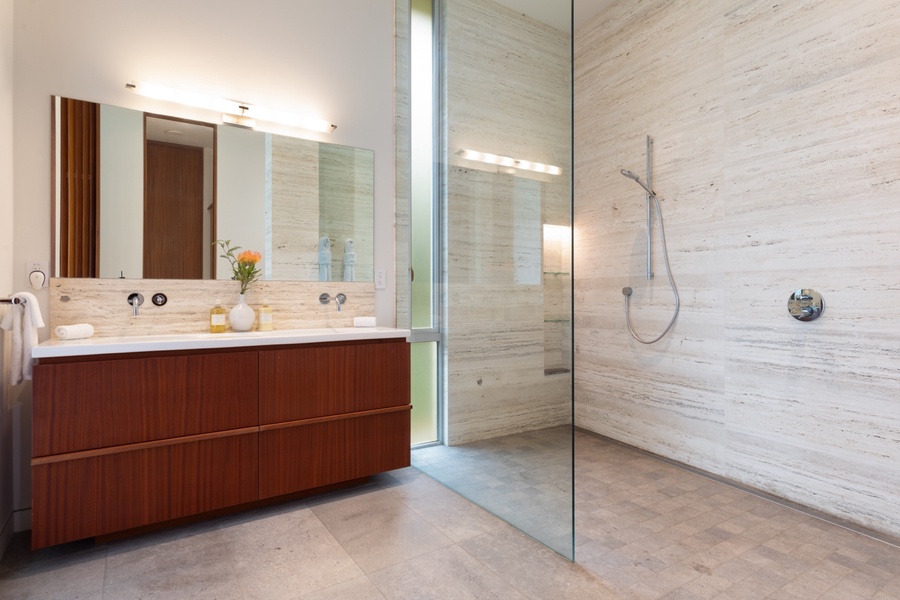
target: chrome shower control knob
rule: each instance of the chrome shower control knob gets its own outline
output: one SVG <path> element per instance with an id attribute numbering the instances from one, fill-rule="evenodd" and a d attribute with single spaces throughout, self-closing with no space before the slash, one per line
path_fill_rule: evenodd
<path id="1" fill-rule="evenodd" d="M 788 302 L 788 312 L 796 319 L 802 321 L 811 321 L 816 319 L 824 313 L 825 304 L 822 295 L 812 289 L 805 288 L 797 290 L 790 295 Z"/>

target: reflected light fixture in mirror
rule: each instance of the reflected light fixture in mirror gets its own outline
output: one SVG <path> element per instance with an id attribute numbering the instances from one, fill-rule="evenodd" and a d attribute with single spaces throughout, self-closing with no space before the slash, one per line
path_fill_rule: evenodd
<path id="1" fill-rule="evenodd" d="M 223 114 L 223 122 L 251 128 L 255 126 L 255 120 L 264 121 L 312 131 L 331 133 L 338 127 L 331 122 L 312 116 L 278 111 L 250 104 L 168 87 L 152 83 L 141 82 L 137 83 L 127 83 L 125 87 L 145 97 L 216 111 Z"/>
<path id="2" fill-rule="evenodd" d="M 469 149 L 462 149 L 457 152 L 458 156 L 464 159 L 514 169 L 524 170 L 555 175 L 560 175 L 561 171 L 560 167 L 546 164 L 538 162 L 487 153 Z"/>

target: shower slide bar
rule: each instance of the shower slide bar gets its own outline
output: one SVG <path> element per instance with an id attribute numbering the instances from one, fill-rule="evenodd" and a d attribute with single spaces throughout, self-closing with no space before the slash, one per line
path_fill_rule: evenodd
<path id="1" fill-rule="evenodd" d="M 626 323 L 631 334 L 639 343 L 650 344 L 657 342 L 668 333 L 677 318 L 680 308 L 680 300 L 677 288 L 670 267 L 665 236 L 663 217 L 661 211 L 659 199 L 652 188 L 652 149 L 653 141 L 651 135 L 646 135 L 647 169 L 646 175 L 647 185 L 643 182 L 639 176 L 631 171 L 624 169 L 620 171 L 622 175 L 635 181 L 646 191 L 647 203 L 647 279 L 651 281 L 653 277 L 652 266 L 652 207 L 655 206 L 659 223 L 664 261 L 669 282 L 675 298 L 675 306 L 673 316 L 661 334 L 651 340 L 645 340 L 636 333 L 630 321 L 630 298 L 633 293 L 632 287 L 623 287 L 622 292 L 625 297 L 625 311 Z"/>

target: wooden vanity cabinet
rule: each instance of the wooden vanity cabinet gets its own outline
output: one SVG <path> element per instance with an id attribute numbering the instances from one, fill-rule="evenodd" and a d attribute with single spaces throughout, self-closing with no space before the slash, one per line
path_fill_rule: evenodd
<path id="1" fill-rule="evenodd" d="M 227 350 L 160 352 L 101 357 L 41 359 L 34 369 L 32 489 L 32 548 L 37 548 L 125 530 L 357 478 L 409 465 L 409 345 L 403 338 L 370 341 Z"/>
<path id="2" fill-rule="evenodd" d="M 112 358 L 93 360 L 59 360 L 43 359 L 34 369 L 33 456 L 37 457 L 222 431 L 258 425 L 257 394 L 258 366 L 257 353 L 243 351 L 168 355 L 116 355 Z"/>
<path id="3" fill-rule="evenodd" d="M 405 340 L 378 340 L 370 342 L 305 346 L 260 351 L 260 498 L 266 498 L 354 479 L 410 465 L 410 350 Z"/>
<path id="4" fill-rule="evenodd" d="M 33 369 L 32 547 L 37 548 L 169 520 L 255 500 L 258 494 L 258 364 L 256 351 L 117 355 L 101 359 L 43 359 Z"/>
<path id="5" fill-rule="evenodd" d="M 124 448 L 102 453 L 88 453 L 84 456 L 70 457 L 63 456 L 48 460 L 35 459 L 32 466 L 32 548 L 35 549 L 84 538 L 108 534 L 254 501 L 257 497 L 258 442 L 256 430 L 225 436 L 146 447 Z"/>

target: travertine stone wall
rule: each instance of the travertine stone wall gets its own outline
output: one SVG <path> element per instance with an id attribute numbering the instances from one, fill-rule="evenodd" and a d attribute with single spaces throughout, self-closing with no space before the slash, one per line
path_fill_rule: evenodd
<path id="1" fill-rule="evenodd" d="M 410 195 L 411 179 L 410 166 L 411 148 L 410 100 L 411 86 L 410 59 L 410 4 L 408 0 L 395 0 L 394 5 L 395 26 L 394 37 L 394 84 L 395 188 L 394 192 L 395 202 L 394 217 L 395 237 L 396 295 L 395 320 L 397 328 L 407 328 L 411 327 L 410 237 Z"/>
<path id="2" fill-rule="evenodd" d="M 445 307 L 447 433 L 449 444 L 461 443 L 571 422 L 570 374 L 545 375 L 545 298 L 542 276 L 542 225 L 547 222 L 567 226 L 570 219 L 570 36 L 487 0 L 455 0 L 445 3 L 446 118 L 450 161 L 443 218 L 445 224 L 446 284 L 441 290 Z M 562 176 L 514 175 L 461 159 L 457 151 L 467 149 L 562 166 Z"/>
<path id="3" fill-rule="evenodd" d="M 319 146 L 319 235 L 329 237 L 332 241 L 332 281 L 342 281 L 345 246 L 347 240 L 353 240 L 355 258 L 354 281 L 374 281 L 374 271 L 372 249 L 374 244 L 373 239 L 374 159 L 370 150 L 332 144 Z"/>
<path id="4" fill-rule="evenodd" d="M 271 167 L 270 218 L 266 220 L 271 236 L 271 272 L 277 281 L 314 281 L 320 279 L 318 243 L 320 237 L 328 237 L 331 245 L 332 265 L 330 281 L 342 281 L 345 244 L 347 240 L 354 240 L 356 257 L 354 281 L 373 281 L 373 258 L 374 168 L 373 151 L 276 135 L 266 135 Z"/>
<path id="5" fill-rule="evenodd" d="M 320 195 L 319 156 L 320 144 L 315 141 L 283 136 L 268 136 L 271 152 L 271 271 L 281 280 L 316 281 L 319 275 L 318 254 Z"/>
<path id="6" fill-rule="evenodd" d="M 900 122 L 897 75 L 900 71 L 900 4 L 887 0 L 796 3 L 648 0 L 640 3 L 616 2 L 576 33 L 575 206 L 576 424 L 884 532 L 900 535 L 897 495 L 900 488 L 900 313 L 892 309 L 900 300 Z M 645 281 L 644 193 L 618 171 L 623 167 L 644 174 L 644 135 L 654 135 L 654 187 L 661 196 L 672 267 L 681 292 L 682 310 L 670 335 L 651 347 L 633 341 L 624 326 L 622 286 L 634 287 L 632 318 L 638 331 L 653 336 L 668 322 L 673 303 L 657 241 L 654 282 Z M 787 297 L 800 286 L 823 292 L 828 307 L 816 322 L 800 323 L 787 313 Z"/>
<path id="7" fill-rule="evenodd" d="M 116 336 L 209 332 L 209 312 L 218 297 L 227 310 L 237 302 L 240 289 L 239 282 L 228 280 L 153 280 L 52 278 L 50 285 L 50 333 L 58 325 L 89 323 L 94 327 L 95 336 Z M 353 316 L 374 316 L 374 283 L 310 282 L 281 282 L 259 281 L 253 283 L 246 296 L 247 303 L 257 310 L 265 298 L 273 309 L 274 329 L 287 329 L 353 326 Z M 318 299 L 323 291 L 332 296 L 342 292 L 348 297 L 339 313 L 334 302 L 322 306 Z M 145 298 L 138 317 L 134 316 L 126 298 L 133 292 L 141 293 Z M 164 306 L 156 307 L 150 299 L 158 292 L 165 294 L 169 300 Z M 258 313 L 253 329 L 258 326 Z"/>

